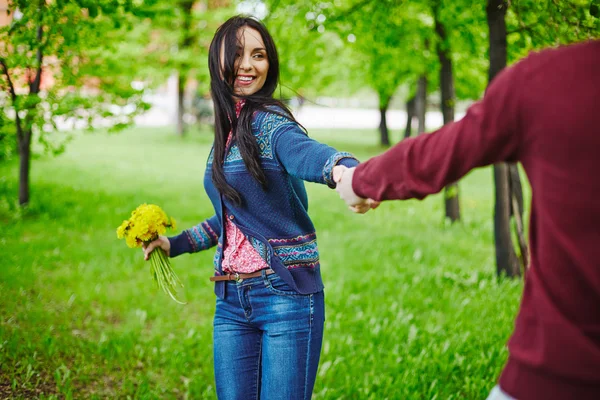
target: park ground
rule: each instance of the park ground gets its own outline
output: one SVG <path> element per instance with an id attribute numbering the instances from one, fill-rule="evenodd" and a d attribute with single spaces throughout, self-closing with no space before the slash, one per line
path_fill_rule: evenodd
<path id="1" fill-rule="evenodd" d="M 18 160 L 0 166 L 0 398 L 57 398 L 216 399 L 212 366 L 212 322 L 215 300 L 210 281 L 213 250 L 172 259 L 172 265 L 186 287 L 179 293 L 188 303 L 181 307 L 155 288 L 140 249 L 130 249 L 116 238 L 115 229 L 141 203 L 156 203 L 177 220 L 179 229 L 190 227 L 213 214 L 202 184 L 204 165 L 212 139 L 208 131 L 192 131 L 183 139 L 175 137 L 168 128 L 135 128 L 117 134 L 77 133 L 63 155 L 37 157 L 32 161 L 31 202 L 24 210 L 16 206 Z M 443 220 L 443 194 L 432 196 L 423 201 L 387 202 L 365 216 L 350 213 L 332 190 L 316 184 L 307 184 L 310 200 L 309 212 L 317 228 L 326 298 L 326 330 L 314 399 L 484 399 L 494 384 L 507 357 L 506 342 L 512 330 L 523 283 L 496 277 L 493 243 L 493 185 L 491 168 L 473 171 L 460 182 L 462 222 L 451 226 Z M 311 130 L 312 137 L 364 159 L 384 151 L 377 144 L 376 130 Z"/>

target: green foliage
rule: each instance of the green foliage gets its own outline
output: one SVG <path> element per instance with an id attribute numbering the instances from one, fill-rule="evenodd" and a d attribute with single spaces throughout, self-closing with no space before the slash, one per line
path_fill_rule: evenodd
<path id="1" fill-rule="evenodd" d="M 269 11 L 264 21 L 274 39 L 279 51 L 281 94 L 284 99 L 299 95 L 311 98 L 321 94 L 332 93 L 340 97 L 351 92 L 346 89 L 350 58 L 343 42 L 335 33 L 325 28 L 324 21 L 323 7 L 328 8 L 329 3 L 320 3 L 310 0 L 274 0 L 265 2 Z"/>
<path id="2" fill-rule="evenodd" d="M 167 77 L 175 71 L 181 75 L 186 82 L 190 77 L 198 82 L 198 93 L 206 95 L 209 91 L 208 57 L 208 49 L 213 36 L 218 26 L 235 13 L 232 6 L 216 8 L 210 8 L 207 1 L 176 0 L 171 2 L 157 1 L 146 5 L 137 16 L 141 18 L 132 33 L 131 43 L 137 48 L 137 57 L 136 61 L 144 66 L 142 77 L 149 86 L 154 86 L 163 84 Z"/>
<path id="3" fill-rule="evenodd" d="M 444 27 L 448 38 L 446 43 L 441 43 L 442 47 L 449 50 L 453 65 L 454 82 L 456 98 L 462 100 L 480 98 L 487 84 L 487 70 L 489 63 L 486 56 L 488 48 L 488 36 L 485 9 L 485 2 L 438 0 L 429 0 L 432 13 Z"/>
<path id="4" fill-rule="evenodd" d="M 13 119 L 8 118 L 3 112 L 0 112 L 0 163 L 10 159 L 18 152 L 16 148 L 17 142 L 15 136 L 16 132 L 16 128 Z"/>
<path id="5" fill-rule="evenodd" d="M 189 304 L 181 307 L 156 289 L 141 253 L 127 248 L 115 237 L 115 228 L 141 202 L 156 203 L 176 218 L 181 229 L 191 226 L 214 213 L 201 183 L 203 162 L 212 144 L 208 132 L 174 141 L 165 129 L 134 129 L 120 136 L 79 134 L 60 157 L 37 159 L 32 172 L 32 202 L 22 210 L 0 201 L 0 252 L 3 256 L 0 277 L 0 393 L 6 389 L 12 398 L 169 398 L 216 399 L 212 366 L 212 321 L 215 299 L 209 277 L 212 273 L 213 250 L 174 258 L 171 264 L 185 286 L 181 294 Z M 310 211 L 318 233 L 326 295 L 326 330 L 314 399 L 483 399 L 492 387 L 507 357 L 505 343 L 512 329 L 522 287 L 519 281 L 499 280 L 495 277 L 492 226 L 489 214 L 493 204 L 489 168 L 470 173 L 460 184 L 465 212 L 462 225 L 443 226 L 441 194 L 423 201 L 387 202 L 367 215 L 352 215 L 332 190 L 320 185 L 308 184 Z M 314 131 L 310 135 L 364 159 L 380 152 L 374 136 L 362 131 Z M 16 189 L 16 163 L 0 165 L 0 199 L 14 196 Z"/>
<path id="6" fill-rule="evenodd" d="M 600 5 L 597 0 L 595 0 L 591 2 L 590 7 L 590 14 L 591 16 L 596 18 L 600 18 Z"/>
<path id="7" fill-rule="evenodd" d="M 488 55 L 488 32 L 485 2 L 438 0 L 398 1 L 350 0 L 325 1 L 305 0 L 301 1 L 271 0 L 266 3 L 270 12 L 266 20 L 276 39 L 281 52 L 282 82 L 293 89 L 311 93 L 328 93 L 340 96 L 355 93 L 367 87 L 378 93 L 382 107 L 402 84 L 407 84 L 412 89 L 407 94 L 412 97 L 418 76 L 427 72 L 430 91 L 437 90 L 439 75 L 435 50 L 438 39 L 434 31 L 434 16 L 438 17 L 445 27 L 449 39 L 442 45 L 450 50 L 453 66 L 457 99 L 479 99 L 487 85 Z M 597 0 L 517 0 L 510 3 L 507 19 L 510 62 L 520 59 L 533 49 L 599 37 L 600 21 L 595 15 Z"/>
<path id="8" fill-rule="evenodd" d="M 514 0 L 507 12 L 507 26 L 509 45 L 509 60 L 515 61 L 527 55 L 530 51 L 552 46 L 582 41 L 588 39 L 600 38 L 600 19 L 592 14 L 594 1 L 584 0 L 546 0 L 542 1 L 528 0 Z"/>
<path id="9" fill-rule="evenodd" d="M 354 93 L 368 87 L 377 93 L 382 107 L 386 105 L 401 84 L 408 84 L 414 89 L 414 82 L 425 72 L 434 91 L 440 76 L 435 47 L 437 39 L 434 30 L 434 8 L 450 33 L 447 45 L 453 46 L 452 55 L 455 62 L 456 90 L 458 98 L 478 98 L 484 89 L 486 81 L 486 60 L 483 56 L 487 45 L 484 5 L 463 1 L 458 2 L 421 0 L 406 2 L 384 1 L 337 1 L 331 2 L 301 1 L 268 1 L 272 11 L 267 18 L 270 29 L 275 26 L 277 43 L 282 51 L 282 76 L 291 81 L 293 89 L 303 85 L 302 89 L 311 92 L 329 92 L 340 96 Z"/>
<path id="10" fill-rule="evenodd" d="M 138 2 L 123 0 L 106 0 L 98 2 L 73 0 L 69 1 L 19 1 L 10 3 L 9 12 L 14 15 L 17 8 L 19 12 L 10 25 L 0 28 L 0 42 L 7 44 L 0 51 L 0 61 L 2 65 L 1 90 L 9 95 L 0 99 L 0 119 L 14 121 L 18 115 L 24 139 L 33 132 L 47 151 L 63 148 L 64 143 L 51 146 L 45 136 L 58 128 L 57 124 L 71 119 L 86 123 L 89 128 L 95 125 L 122 127 L 130 124 L 135 116 L 146 110 L 148 106 L 142 99 L 143 91 L 132 86 L 132 82 L 138 75 L 138 65 L 134 57 L 127 53 L 127 34 L 135 22 L 130 13 Z M 41 85 L 36 84 L 36 78 L 41 70 L 45 71 L 41 78 Z"/>
<path id="11" fill-rule="evenodd" d="M 355 74 L 351 78 L 356 88 L 363 81 L 379 95 L 380 107 L 386 107 L 390 99 L 402 83 L 415 82 L 421 74 L 427 74 L 432 81 L 437 81 L 435 62 L 435 53 L 432 49 L 433 33 L 433 20 L 427 7 L 420 2 L 399 2 L 387 1 L 382 4 L 378 2 L 371 2 L 341 5 L 333 10 L 331 18 L 334 29 L 343 37 L 355 36 L 355 41 L 347 44 L 351 49 L 354 61 L 352 70 Z"/>
<path id="12" fill-rule="evenodd" d="M 427 74 L 430 90 L 437 88 L 439 77 L 437 58 L 435 51 L 437 40 L 434 30 L 433 12 L 438 12 L 440 18 L 447 26 L 449 37 L 447 45 L 452 46 L 452 57 L 455 62 L 456 92 L 459 99 L 480 97 L 486 83 L 486 60 L 484 56 L 487 42 L 484 5 L 463 1 L 458 2 L 425 0 L 405 2 L 385 1 L 347 1 L 319 2 L 307 0 L 303 1 L 272 1 L 267 3 L 271 11 L 266 20 L 275 37 L 281 53 L 283 84 L 305 93 L 328 93 L 340 96 L 356 93 L 367 87 L 376 92 L 380 100 L 380 107 L 385 107 L 401 85 L 408 85 L 414 91 L 416 81 L 421 74 Z"/>

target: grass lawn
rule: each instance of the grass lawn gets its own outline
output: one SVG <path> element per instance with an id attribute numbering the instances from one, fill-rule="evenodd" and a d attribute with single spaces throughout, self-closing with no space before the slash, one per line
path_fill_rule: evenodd
<path id="1" fill-rule="evenodd" d="M 189 303 L 181 307 L 155 288 L 141 250 L 132 250 L 116 238 L 115 229 L 139 203 L 156 203 L 177 220 L 180 229 L 187 228 L 212 215 L 212 207 L 202 187 L 203 170 L 212 139 L 210 133 L 194 132 L 182 141 L 165 128 L 135 129 L 116 134 L 79 134 L 60 157 L 42 157 L 32 161 L 30 206 L 22 212 L 14 205 L 17 197 L 17 162 L 0 166 L 0 398 L 65 398 L 216 399 L 212 366 L 212 321 L 215 299 L 208 277 L 212 272 L 212 250 L 173 259 L 172 265 L 186 287 L 180 294 Z M 511 332 L 522 288 L 522 282 L 496 279 L 493 243 L 493 197 L 492 172 L 488 167 L 469 174 L 460 184 L 462 223 L 451 226 L 443 222 L 443 195 L 432 196 L 424 201 L 388 202 L 366 215 L 350 214 L 332 189 L 309 183 L 310 213 L 317 228 L 326 296 L 326 331 L 314 399 L 484 399 L 493 385 L 508 355 L 504 346 Z M 311 136 L 364 159 L 379 153 L 376 131 L 311 131 Z"/>

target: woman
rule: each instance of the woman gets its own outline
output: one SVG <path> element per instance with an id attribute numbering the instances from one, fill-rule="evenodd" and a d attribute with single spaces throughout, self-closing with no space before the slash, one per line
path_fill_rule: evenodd
<path id="1" fill-rule="evenodd" d="M 285 105 L 272 97 L 278 84 L 279 70 L 277 52 L 273 40 L 265 27 L 255 19 L 237 16 L 228 20 L 217 31 L 209 49 L 209 65 L 215 116 L 215 140 L 208 161 L 204 179 L 206 191 L 214 206 L 215 215 L 174 237 L 160 237 L 145 249 L 145 257 L 158 245 L 172 257 L 217 246 L 214 262 L 215 274 L 210 279 L 215 282 L 217 301 L 214 322 L 214 363 L 218 399 L 309 399 L 312 394 L 322 344 L 324 317 L 324 299 L 315 229 L 307 213 L 308 202 L 303 180 L 335 186 L 332 171 L 335 165 L 354 166 L 359 163 L 351 154 L 341 152 L 310 139 L 301 128 Z"/>

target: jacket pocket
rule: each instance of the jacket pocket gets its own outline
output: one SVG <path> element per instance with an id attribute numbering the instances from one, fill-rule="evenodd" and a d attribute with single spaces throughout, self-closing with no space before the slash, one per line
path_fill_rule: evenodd
<path id="1" fill-rule="evenodd" d="M 296 291 L 292 288 L 280 277 L 276 274 L 270 274 L 265 277 L 265 285 L 267 289 L 272 293 L 276 295 L 283 296 L 290 296 L 294 297 L 307 296 L 309 295 L 304 295 Z"/>

